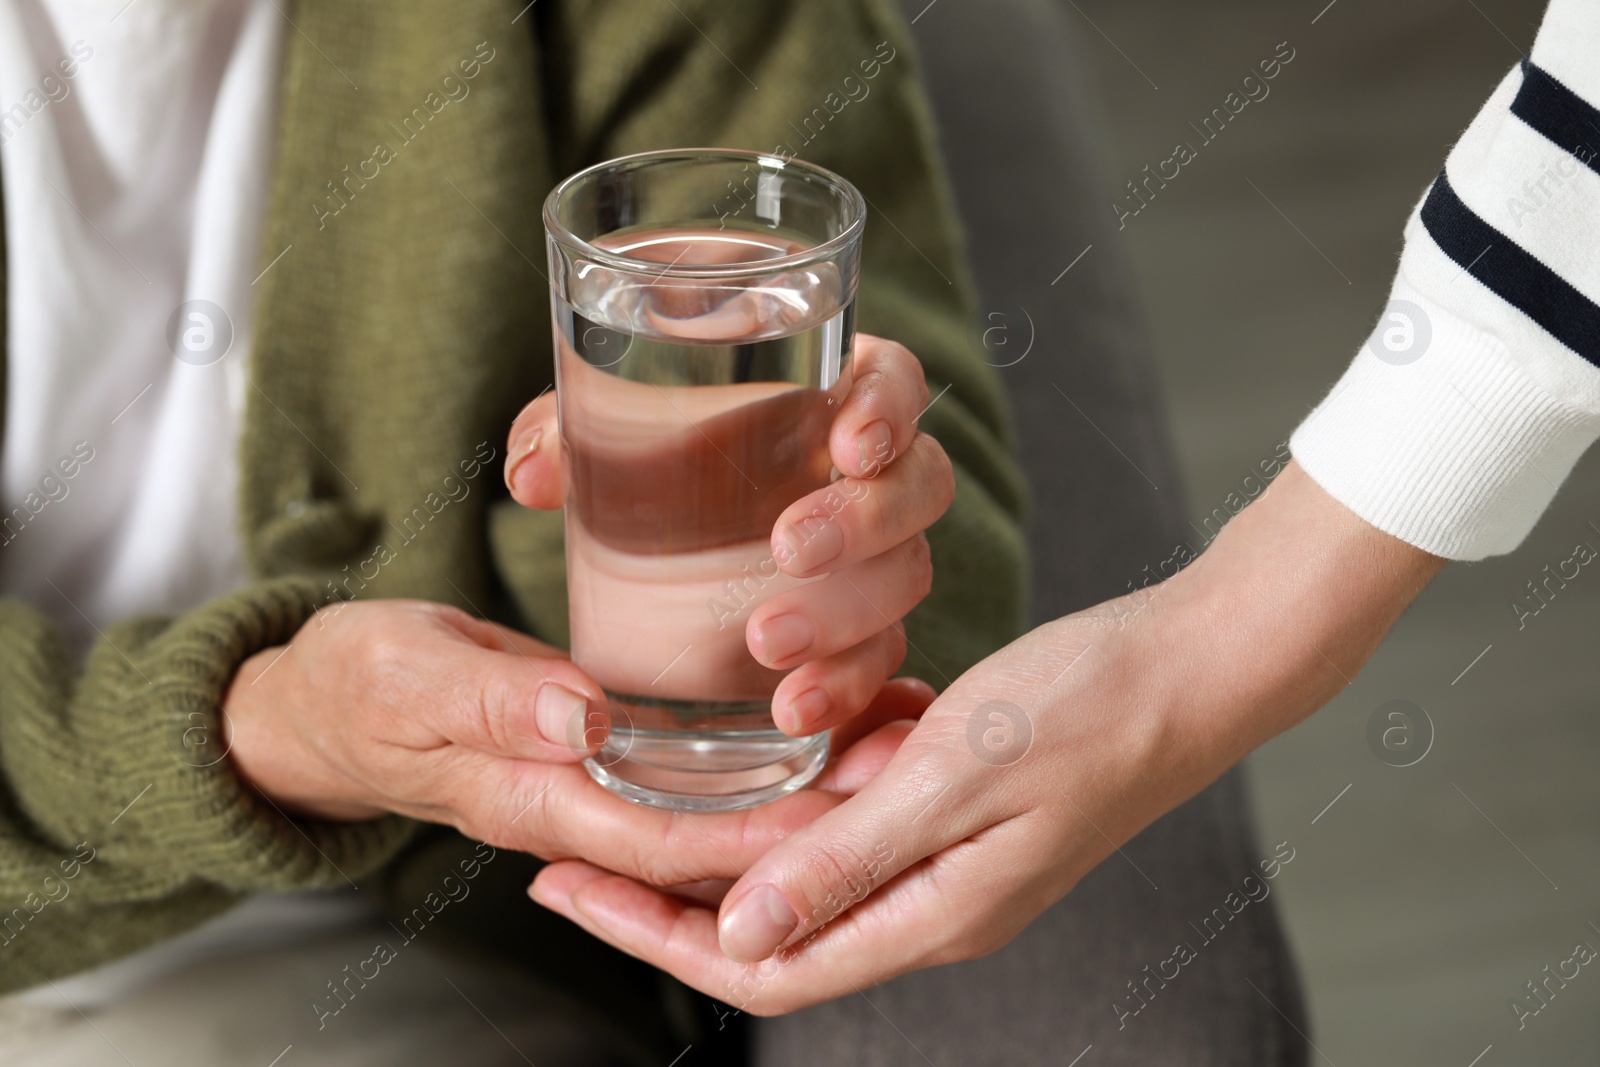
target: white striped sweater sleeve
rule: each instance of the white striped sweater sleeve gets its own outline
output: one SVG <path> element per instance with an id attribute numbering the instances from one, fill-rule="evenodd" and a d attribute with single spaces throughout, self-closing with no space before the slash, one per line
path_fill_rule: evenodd
<path id="1" fill-rule="evenodd" d="M 1581 455 L 1600 435 L 1600 0 L 1551 0 L 1529 59 L 1510 71 L 1453 149 L 1443 170 L 1410 218 L 1390 302 L 1366 344 L 1332 391 L 1294 432 L 1290 446 L 1301 466 L 1330 494 L 1373 525 L 1426 551 L 1468 561 L 1510 551 L 1525 538 Z"/>

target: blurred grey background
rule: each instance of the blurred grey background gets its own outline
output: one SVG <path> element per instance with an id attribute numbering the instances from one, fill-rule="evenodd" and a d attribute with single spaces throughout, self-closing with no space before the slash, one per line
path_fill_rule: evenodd
<path id="1" fill-rule="evenodd" d="M 1315 1064 L 1558 1064 L 1600 1062 L 1600 966 L 1585 967 L 1520 1028 L 1510 1003 L 1564 962 L 1580 940 L 1600 949 L 1599 718 L 1600 574 L 1586 569 L 1520 630 L 1511 602 L 1582 539 L 1600 548 L 1600 459 L 1591 452 L 1519 552 L 1475 565 L 1452 565 L 1402 620 L 1365 672 L 1328 708 L 1254 755 L 1249 769 L 1263 846 L 1289 839 L 1298 857 L 1276 885 L 1311 1003 Z M 1118 235 L 1133 263 L 1194 518 L 1210 513 L 1287 435 L 1361 346 L 1385 302 L 1406 217 L 1481 102 L 1530 45 L 1544 5 L 1536 0 L 1293 0 L 1053 0 L 1064 5 L 1101 100 L 1107 186 L 1114 190 L 1163 158 L 1254 66 L 1286 41 L 1295 52 L 1264 100 L 1252 103 Z M 1435 736 L 1420 763 L 1400 768 L 1382 762 L 1367 742 L 1368 719 L 1390 699 L 1425 708 Z"/>

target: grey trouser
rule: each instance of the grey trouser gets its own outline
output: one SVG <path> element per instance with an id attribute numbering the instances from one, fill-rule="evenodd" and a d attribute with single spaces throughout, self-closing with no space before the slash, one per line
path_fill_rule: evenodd
<path id="1" fill-rule="evenodd" d="M 1307 1049 L 1294 1028 L 1308 1029 L 1271 894 L 1274 882 L 1261 880 L 1259 863 L 1274 851 L 1256 847 L 1246 819 L 1241 777 L 1231 774 L 1123 847 L 1007 947 L 985 958 L 905 976 L 879 987 L 785 1017 L 757 1022 L 754 1035 L 759 1067 L 804 1067 L 833 1063 L 882 1067 L 1002 1064 L 1008 1067 L 1065 1067 L 1091 1047 L 1079 1067 L 1182 1064 L 1186 1067 L 1304 1064 Z M 1195 958 L 1181 966 L 1172 961 L 1178 943 L 1191 945 Z M 1256 904 L 1242 887 L 1251 874 L 1255 888 Z M 1278 879 L 1293 878 L 1292 861 Z"/>

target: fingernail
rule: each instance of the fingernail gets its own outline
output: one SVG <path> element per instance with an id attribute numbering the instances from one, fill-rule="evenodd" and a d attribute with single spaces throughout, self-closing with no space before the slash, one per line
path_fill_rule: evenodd
<path id="1" fill-rule="evenodd" d="M 869 424 L 860 431 L 857 438 L 859 454 L 859 463 L 858 472 L 864 475 L 876 474 L 876 469 L 888 461 L 892 452 L 892 433 L 889 424 L 884 420 L 878 420 Z"/>
<path id="2" fill-rule="evenodd" d="M 775 535 L 772 544 L 774 562 L 781 568 L 787 567 L 793 563 L 797 554 L 792 540 L 786 535 Z"/>
<path id="3" fill-rule="evenodd" d="M 518 473 L 524 469 L 526 460 L 539 450 L 543 435 L 543 428 L 534 431 L 522 445 L 508 456 L 505 472 L 505 480 L 508 490 L 515 492 Z"/>
<path id="4" fill-rule="evenodd" d="M 586 698 L 550 681 L 540 688 L 535 701 L 535 719 L 541 736 L 549 742 L 584 752 L 593 746 L 584 743 L 593 737 L 586 731 L 588 702 Z"/>
<path id="5" fill-rule="evenodd" d="M 767 959 L 794 930 L 800 919 L 781 894 L 771 885 L 762 885 L 747 893 L 719 923 L 719 941 L 724 954 L 737 962 L 749 963 Z"/>
<path id="6" fill-rule="evenodd" d="M 806 691 L 789 701 L 787 711 L 790 725 L 782 727 L 786 733 L 795 734 L 806 729 L 821 719 L 832 708 L 832 699 L 824 689 L 814 688 Z"/>
<path id="7" fill-rule="evenodd" d="M 815 627 L 806 616 L 798 614 L 785 614 L 766 620 L 757 627 L 756 634 L 762 661 L 770 665 L 782 662 L 810 648 L 816 637 Z"/>

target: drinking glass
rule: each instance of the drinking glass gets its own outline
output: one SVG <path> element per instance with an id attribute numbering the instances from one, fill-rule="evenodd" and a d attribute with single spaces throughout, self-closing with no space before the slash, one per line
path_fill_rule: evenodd
<path id="1" fill-rule="evenodd" d="M 782 573 L 769 543 L 777 518 L 790 504 L 839 477 L 828 455 L 828 430 L 850 387 L 850 357 L 865 205 L 857 189 L 835 174 L 795 159 L 729 150 L 689 149 L 642 153 L 602 163 L 568 178 L 554 189 L 544 205 L 556 353 L 556 389 L 566 482 L 565 537 L 573 660 L 606 690 L 612 724 L 607 742 L 585 765 L 594 778 L 623 797 L 655 806 L 706 812 L 753 806 L 802 788 L 827 762 L 828 734 L 791 738 L 775 728 L 769 702 L 783 674 L 758 664 L 746 646 L 746 625 L 756 605 L 804 582 Z"/>

